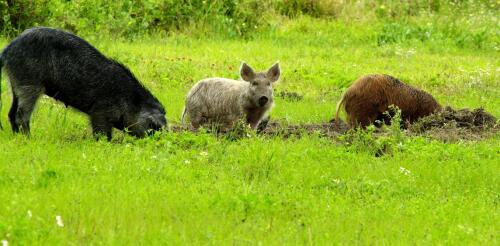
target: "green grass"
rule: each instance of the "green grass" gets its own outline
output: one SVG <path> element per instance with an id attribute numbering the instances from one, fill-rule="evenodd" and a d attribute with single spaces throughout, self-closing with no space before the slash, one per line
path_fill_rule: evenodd
<path id="1" fill-rule="evenodd" d="M 13 134 L 9 129 L 7 117 L 11 97 L 4 75 L 2 83 L 3 106 L 0 117 L 5 129 L 0 134 L 0 237 L 12 245 L 165 244 L 328 244 L 460 244 L 495 245 L 499 244 L 500 136 L 496 135 L 480 141 L 445 143 L 420 137 L 406 137 L 394 146 L 391 154 L 376 158 L 367 146 L 350 146 L 314 135 L 289 139 L 254 137 L 233 141 L 208 134 L 168 133 L 145 139 L 135 139 L 116 131 L 112 142 L 94 141 L 85 116 L 48 98 L 41 100 L 33 116 L 31 138 Z M 167 38 L 151 37 L 135 41 L 92 39 L 92 43 L 104 53 L 128 65 L 135 74 L 166 106 L 169 123 L 178 124 L 183 106 L 184 95 L 198 79 L 215 76 L 238 78 L 239 63 L 244 60 L 258 70 L 266 69 L 278 59 L 282 64 L 282 79 L 274 90 L 296 92 L 304 95 L 304 100 L 295 102 L 277 99 L 271 118 L 288 123 L 326 122 L 334 116 L 336 101 L 353 80 L 367 73 L 387 73 L 430 92 L 443 104 L 459 108 L 483 106 L 496 117 L 500 117 L 500 62 L 498 51 L 454 46 L 450 40 L 406 41 L 378 46 L 374 28 L 304 18 L 286 23 L 277 32 L 250 40 L 203 39 L 176 34 Z M 56 225 L 56 215 L 62 216 L 64 227 Z M 2 47 L 9 41 L 2 39 Z"/>

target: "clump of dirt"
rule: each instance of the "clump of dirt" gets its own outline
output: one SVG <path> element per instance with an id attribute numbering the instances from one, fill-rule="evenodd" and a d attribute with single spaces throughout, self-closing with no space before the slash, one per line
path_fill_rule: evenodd
<path id="1" fill-rule="evenodd" d="M 277 97 L 281 98 L 285 100 L 294 102 L 303 100 L 303 95 L 300 94 L 296 92 L 283 91 L 279 91 L 281 92 L 277 93 Z"/>
<path id="2" fill-rule="evenodd" d="M 471 109 L 462 109 L 456 110 L 450 107 L 447 107 L 441 111 L 420 119 L 409 126 L 408 131 L 410 135 L 423 135 L 438 139 L 445 141 L 454 141 L 462 139 L 469 140 L 475 140 L 483 138 L 496 133 L 500 130 L 497 119 L 482 108 Z"/>
<path id="3" fill-rule="evenodd" d="M 449 128 L 450 126 L 454 127 L 472 129 L 479 129 L 481 130 L 494 127 L 497 123 L 497 119 L 492 115 L 487 112 L 482 108 L 472 109 L 474 110 L 465 109 L 455 110 L 450 107 L 446 107 L 445 109 L 441 111 L 420 119 L 416 122 L 411 125 L 410 129 L 415 132 L 424 132 L 431 129 L 436 128 Z"/>
<path id="4" fill-rule="evenodd" d="M 288 138 L 292 136 L 298 137 L 309 134 L 313 134 L 315 133 L 325 137 L 336 137 L 346 132 L 349 128 L 344 122 L 340 120 L 338 124 L 333 120 L 327 123 L 313 124 L 295 124 L 287 125 L 281 124 L 277 122 L 269 122 L 266 128 L 261 130 L 260 133 L 261 135 L 274 136 L 279 136 L 284 138 Z"/>

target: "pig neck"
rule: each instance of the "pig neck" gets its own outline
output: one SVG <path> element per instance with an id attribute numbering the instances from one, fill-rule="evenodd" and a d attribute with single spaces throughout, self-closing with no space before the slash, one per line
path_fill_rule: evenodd
<path id="1" fill-rule="evenodd" d="M 258 114 L 266 112 L 270 107 L 270 104 L 267 104 L 267 105 L 263 107 L 259 106 L 253 104 L 250 98 L 247 93 L 242 93 L 241 97 L 240 98 L 240 104 L 242 108 L 242 109 L 247 115 L 250 114 Z"/>
<path id="2" fill-rule="evenodd" d="M 258 125 L 270 107 L 271 106 L 267 105 L 264 107 L 257 106 L 252 104 L 250 98 L 246 94 L 246 98 L 242 97 L 242 110 L 245 116 L 246 120 L 246 122 L 250 124 L 251 129 L 255 129 L 259 126 Z"/>
<path id="3" fill-rule="evenodd" d="M 241 91 L 239 98 L 240 100 L 239 104 L 245 112 L 259 108 L 259 107 L 253 104 L 248 92 L 248 88 L 245 88 L 245 89 Z M 249 84 L 248 87 L 250 86 Z"/>

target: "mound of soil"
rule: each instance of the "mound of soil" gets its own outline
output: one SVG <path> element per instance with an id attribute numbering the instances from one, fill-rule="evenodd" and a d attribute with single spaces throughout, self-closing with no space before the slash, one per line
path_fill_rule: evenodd
<path id="1" fill-rule="evenodd" d="M 497 119 L 494 116 L 487 112 L 482 108 L 472 109 L 474 110 L 465 109 L 455 110 L 450 107 L 446 107 L 444 110 L 420 119 L 416 122 L 410 126 L 410 130 L 414 132 L 424 132 L 436 128 L 449 128 L 453 127 L 460 128 L 473 129 L 482 130 L 495 127 L 497 123 Z"/>
<path id="2" fill-rule="evenodd" d="M 462 139 L 471 140 L 480 139 L 496 133 L 500 130 L 497 119 L 482 108 L 471 109 L 464 109 L 456 110 L 450 107 L 446 107 L 444 110 L 422 118 L 410 125 L 408 129 L 410 135 L 423 135 L 438 139 L 445 141 L 454 141 Z"/>

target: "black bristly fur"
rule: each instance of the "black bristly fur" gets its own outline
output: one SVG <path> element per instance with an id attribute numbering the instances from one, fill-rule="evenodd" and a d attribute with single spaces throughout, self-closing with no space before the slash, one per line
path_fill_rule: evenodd
<path id="1" fill-rule="evenodd" d="M 96 136 L 102 134 L 111 140 L 111 131 L 113 127 L 121 130 L 128 129 L 132 135 L 142 137 L 151 130 L 157 130 L 167 125 L 164 108 L 158 100 L 137 80 L 127 67 L 113 60 L 106 57 L 82 38 L 67 32 L 55 29 L 43 27 L 37 27 L 25 31 L 15 39 L 5 48 L 0 56 L 0 64 L 4 66 L 12 87 L 13 97 L 13 103 L 9 113 L 9 118 L 14 132 L 20 131 L 29 134 L 29 121 L 36 102 L 41 94 L 45 94 L 89 115 L 93 131 Z"/>

